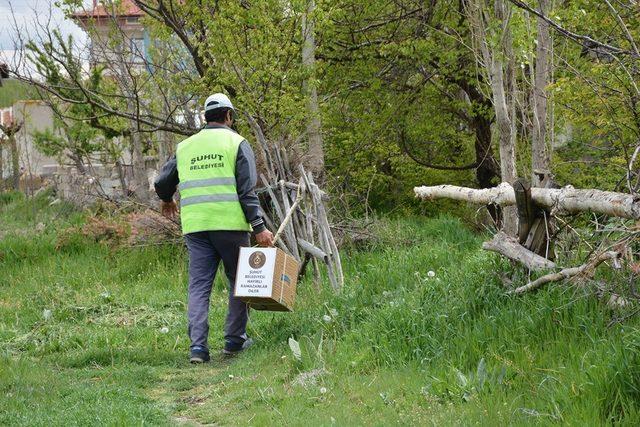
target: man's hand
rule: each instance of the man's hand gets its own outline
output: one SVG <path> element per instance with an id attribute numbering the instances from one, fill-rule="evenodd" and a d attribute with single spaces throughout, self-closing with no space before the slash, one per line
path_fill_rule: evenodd
<path id="1" fill-rule="evenodd" d="M 162 201 L 161 204 L 161 212 L 163 216 L 169 219 L 174 220 L 176 217 L 178 213 L 178 208 L 176 203 L 173 200 L 169 202 Z"/>
<path id="2" fill-rule="evenodd" d="M 265 230 L 261 232 L 256 234 L 255 237 L 258 244 L 259 245 L 263 247 L 273 247 L 274 245 L 273 239 L 273 235 L 269 230 Z"/>

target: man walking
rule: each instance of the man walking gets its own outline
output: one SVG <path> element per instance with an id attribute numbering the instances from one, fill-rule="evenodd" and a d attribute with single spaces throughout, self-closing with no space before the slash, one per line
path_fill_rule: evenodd
<path id="1" fill-rule="evenodd" d="M 163 166 L 159 176 L 154 183 L 156 192 L 162 201 L 161 208 L 163 215 L 172 218 L 177 214 L 178 210 L 173 198 L 176 188 L 180 190 L 180 215 L 182 228 L 189 254 L 188 331 L 191 342 L 191 363 L 201 363 L 209 361 L 208 334 L 208 317 L 211 288 L 221 260 L 229 283 L 228 311 L 224 328 L 225 342 L 223 354 L 236 354 L 249 347 L 253 341 L 245 335 L 249 309 L 246 304 L 233 296 L 239 248 L 249 246 L 249 234 L 252 229 L 258 243 L 262 246 L 273 246 L 273 234 L 265 228 L 258 198 L 255 192 L 257 177 L 254 155 L 250 146 L 245 139 L 230 128 L 234 119 L 234 107 L 226 95 L 217 93 L 208 97 L 204 105 L 206 125 L 201 131 L 178 144 L 176 154 Z"/>

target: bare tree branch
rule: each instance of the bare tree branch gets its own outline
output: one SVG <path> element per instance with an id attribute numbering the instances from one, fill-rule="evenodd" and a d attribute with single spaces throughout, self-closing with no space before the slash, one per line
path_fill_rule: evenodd
<path id="1" fill-rule="evenodd" d="M 552 27 L 561 34 L 589 49 L 592 49 L 597 46 L 613 54 L 627 55 L 636 58 L 640 58 L 640 55 L 633 51 L 631 51 L 596 40 L 589 36 L 578 34 L 568 30 L 537 10 L 529 6 L 525 3 L 519 0 L 507 0 L 514 5 L 539 17 L 548 23 Z"/>

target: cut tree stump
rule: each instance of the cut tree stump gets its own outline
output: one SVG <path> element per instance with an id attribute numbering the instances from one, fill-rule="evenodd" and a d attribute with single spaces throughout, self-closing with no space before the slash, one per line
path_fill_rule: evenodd
<path id="1" fill-rule="evenodd" d="M 538 206 L 533 202 L 531 195 L 532 188 L 526 179 L 520 178 L 514 182 L 513 186 L 518 215 L 518 235 L 519 243 L 531 251 L 539 255 L 549 259 L 553 259 L 553 250 L 552 232 L 555 228 L 551 219 L 552 217 L 545 209 Z M 543 184 L 549 187 L 552 183 L 551 179 L 545 179 Z"/>
<path id="2" fill-rule="evenodd" d="M 531 188 L 528 182 L 522 178 L 515 181 L 513 186 L 518 215 L 518 235 L 520 244 L 524 244 L 526 241 L 532 226 L 536 217 L 536 209 L 531 198 Z"/>

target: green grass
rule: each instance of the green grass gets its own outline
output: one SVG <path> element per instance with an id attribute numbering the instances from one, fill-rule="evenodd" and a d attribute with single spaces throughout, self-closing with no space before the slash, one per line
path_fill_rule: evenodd
<path id="1" fill-rule="evenodd" d="M 35 88 L 31 87 L 27 83 L 12 79 L 4 80 L 3 78 L 0 88 L 0 108 L 4 108 L 12 106 L 16 101 L 33 99 L 37 94 Z"/>
<path id="2" fill-rule="evenodd" d="M 301 283 L 295 314 L 253 312 L 249 329 L 258 344 L 246 354 L 230 361 L 215 357 L 210 365 L 193 367 L 188 364 L 185 314 L 186 260 L 184 248 L 170 245 L 140 248 L 118 248 L 77 237 L 60 246 L 59 229 L 82 223 L 82 216 L 63 203 L 51 206 L 47 193 L 32 201 L 11 193 L 0 197 L 0 425 L 174 424 L 265 425 L 516 425 L 545 424 L 595 425 L 612 424 L 637 425 L 640 421 L 640 331 L 636 318 L 608 327 L 614 314 L 595 298 L 559 284 L 522 297 L 507 296 L 498 274 L 508 267 L 494 256 L 479 249 L 482 239 L 451 217 L 380 221 L 375 230 L 379 237 L 366 248 L 344 250 L 346 283 L 344 292 L 333 296 L 326 282 L 318 292 L 308 280 Z M 210 345 L 215 349 L 222 345 L 221 327 L 225 310 L 224 282 L 219 277 L 212 297 Z M 302 360 L 295 360 L 287 342 L 292 336 L 301 344 Z M 313 378 L 300 382 L 301 373 Z"/>

